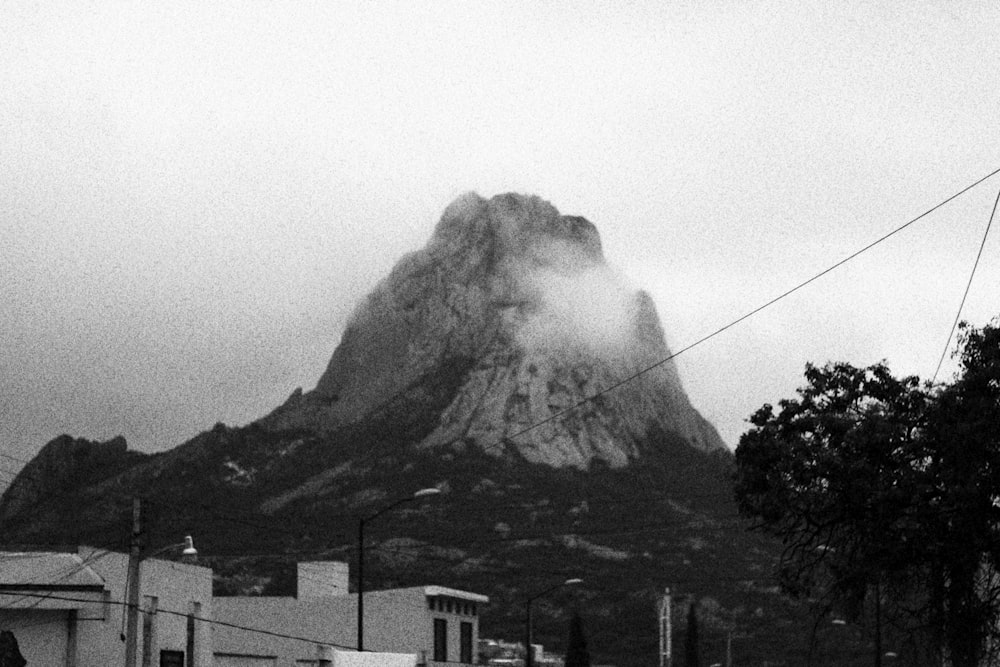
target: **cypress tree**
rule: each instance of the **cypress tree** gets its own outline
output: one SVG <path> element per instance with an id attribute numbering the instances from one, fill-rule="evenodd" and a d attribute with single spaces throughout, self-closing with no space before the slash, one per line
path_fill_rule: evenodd
<path id="1" fill-rule="evenodd" d="M 685 667 L 700 667 L 700 662 L 698 642 L 698 625 L 696 608 L 696 604 L 692 602 L 689 608 L 687 623 L 687 631 L 685 639 Z"/>
<path id="2" fill-rule="evenodd" d="M 569 635 L 565 660 L 565 667 L 590 667 L 590 658 L 583 631 L 581 615 L 575 612 L 572 617 L 570 622 Z"/>

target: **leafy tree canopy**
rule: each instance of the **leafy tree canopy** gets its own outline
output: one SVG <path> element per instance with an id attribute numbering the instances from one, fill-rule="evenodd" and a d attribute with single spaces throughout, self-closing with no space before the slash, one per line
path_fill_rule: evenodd
<path id="1" fill-rule="evenodd" d="M 993 572 L 1000 564 L 1000 329 L 995 323 L 978 330 L 963 324 L 959 354 L 960 370 L 953 382 L 935 388 L 913 377 L 895 378 L 883 363 L 860 369 L 843 362 L 805 368 L 806 383 L 796 398 L 761 407 L 750 419 L 751 427 L 741 438 L 736 454 L 735 493 L 741 513 L 753 519 L 755 528 L 779 537 L 785 546 L 778 568 L 779 582 L 792 595 L 817 597 L 856 618 L 867 600 L 911 616 L 913 627 L 928 627 L 955 667 L 977 665 L 996 630 L 1000 590 Z"/>

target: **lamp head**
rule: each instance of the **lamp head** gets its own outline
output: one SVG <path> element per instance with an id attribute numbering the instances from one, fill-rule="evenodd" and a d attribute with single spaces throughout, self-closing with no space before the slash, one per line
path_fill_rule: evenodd
<path id="1" fill-rule="evenodd" d="M 583 583 L 583 579 L 579 578 L 571 578 L 563 582 L 563 585 L 576 585 L 581 584 Z"/>
<path id="2" fill-rule="evenodd" d="M 441 489 L 434 487 L 427 488 L 421 489 L 413 493 L 413 498 L 420 498 L 428 496 L 437 495 L 441 493 Z"/>
<path id="3" fill-rule="evenodd" d="M 181 555 L 187 558 L 196 559 L 198 553 L 193 544 L 193 539 L 190 535 L 184 537 L 184 547 Z"/>

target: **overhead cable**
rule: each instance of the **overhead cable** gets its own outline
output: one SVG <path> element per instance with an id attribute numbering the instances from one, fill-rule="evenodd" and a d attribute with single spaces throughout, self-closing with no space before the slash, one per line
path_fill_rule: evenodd
<path id="1" fill-rule="evenodd" d="M 941 355 L 931 380 L 931 384 L 934 383 L 946 356 L 953 336 L 960 319 L 961 313 L 968 295 L 987 240 L 1000 198 L 1000 192 L 999 190 L 981 242 L 967 283 L 957 312 Z"/>

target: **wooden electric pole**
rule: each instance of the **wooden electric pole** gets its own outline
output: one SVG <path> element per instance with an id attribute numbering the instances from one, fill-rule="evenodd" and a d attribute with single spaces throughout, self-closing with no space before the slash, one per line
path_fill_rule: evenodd
<path id="1" fill-rule="evenodd" d="M 136 667 L 138 639 L 139 606 L 140 598 L 140 567 L 142 554 L 143 517 L 141 500 L 136 496 L 132 502 L 132 525 L 129 554 L 127 583 L 128 595 L 126 610 L 127 616 L 127 622 L 125 648 L 125 667 Z"/>

